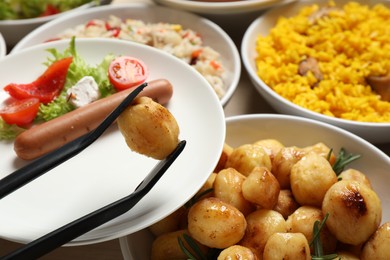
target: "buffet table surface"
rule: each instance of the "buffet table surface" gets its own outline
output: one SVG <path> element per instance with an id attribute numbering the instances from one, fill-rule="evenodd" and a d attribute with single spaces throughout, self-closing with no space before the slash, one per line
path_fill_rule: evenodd
<path id="1" fill-rule="evenodd" d="M 244 67 L 242 65 L 242 71 L 239 83 L 236 91 L 224 109 L 226 117 L 243 114 L 264 113 L 277 113 L 267 103 L 258 93 L 250 81 Z M 58 249 L 40 259 L 54 259 L 58 260 L 67 259 L 71 259 L 75 260 L 80 259 L 92 259 L 96 260 L 103 259 L 108 259 L 112 260 L 119 259 L 123 259 L 118 239 L 96 244 L 84 246 L 64 247 Z M 229 21 L 225 21 L 221 18 L 214 19 L 207 17 L 221 26 L 232 38 L 236 44 L 239 51 L 242 37 L 251 20 L 257 16 L 261 15 L 260 11 L 259 13 L 244 17 L 237 24 L 237 20 L 232 21 L 229 25 Z M 19 244 L 0 239 L 0 255 L 3 255 L 16 249 L 20 246 Z M 389 156 L 390 154 L 390 143 L 386 144 L 376 145 Z M 135 2 L 132 0 L 114 0 L 112 4 L 127 2 Z M 146 1 L 152 3 L 150 0 L 135 0 L 138 2 L 144 2 Z"/>

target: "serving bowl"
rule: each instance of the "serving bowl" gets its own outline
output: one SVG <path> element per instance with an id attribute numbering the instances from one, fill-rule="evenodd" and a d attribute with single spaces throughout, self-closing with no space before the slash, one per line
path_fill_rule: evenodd
<path id="1" fill-rule="evenodd" d="M 370 180 L 373 188 L 381 199 L 382 207 L 382 223 L 386 222 L 390 220 L 390 199 L 388 187 L 390 184 L 389 172 L 390 166 L 390 158 L 380 150 L 370 143 L 363 139 L 343 129 L 315 120 L 296 116 L 272 114 L 253 114 L 249 115 L 241 115 L 226 118 L 226 137 L 225 142 L 234 148 L 244 144 L 253 143 L 262 139 L 275 139 L 281 142 L 285 146 L 294 146 L 303 147 L 313 145 L 320 141 L 336 152 L 343 148 L 350 153 L 362 155 L 359 159 L 351 163 L 348 167 L 355 168 L 365 173 Z M 139 260 L 150 259 L 150 254 L 152 242 L 154 237 L 148 229 L 145 229 L 120 239 L 121 248 L 123 253 L 124 259 L 129 260 L 135 259 Z"/>
<path id="2" fill-rule="evenodd" d="M 5 39 L 7 46 L 12 47 L 17 44 L 18 41 L 33 30 L 43 24 L 47 22 L 62 16 L 69 13 L 75 12 L 89 8 L 95 6 L 97 2 L 91 1 L 91 2 L 61 13 L 56 14 L 42 17 L 31 18 L 27 19 L 9 20 L 0 20 L 0 31 L 3 35 Z"/>
<path id="3" fill-rule="evenodd" d="M 226 105 L 236 88 L 240 77 L 241 69 L 241 63 L 238 50 L 231 38 L 217 25 L 209 20 L 193 14 L 168 8 L 145 3 L 120 3 L 111 5 L 96 7 L 77 13 L 70 14 L 59 18 L 48 23 L 35 30 L 22 39 L 13 49 L 12 53 L 17 52 L 27 47 L 35 45 L 56 37 L 60 33 L 81 24 L 85 24 L 94 19 L 98 19 L 107 20 L 112 15 L 122 19 L 132 19 L 144 21 L 146 23 L 157 23 L 161 22 L 165 23 L 182 25 L 183 29 L 187 28 L 200 34 L 203 41 L 203 46 L 208 46 L 212 48 L 220 54 L 221 62 L 224 67 L 225 71 L 222 76 L 225 88 L 225 93 L 220 98 L 222 105 Z"/>
<path id="4" fill-rule="evenodd" d="M 89 65 L 99 64 L 107 54 L 132 56 L 143 61 L 149 69 L 148 81 L 161 78 L 166 79 L 173 85 L 173 95 L 166 106 L 176 119 L 180 129 L 179 139 L 188 141 L 185 149 L 155 186 L 132 210 L 68 243 L 68 245 L 78 245 L 95 243 L 114 239 L 142 229 L 176 210 L 200 188 L 218 161 L 218 155 L 222 149 L 225 132 L 224 113 L 218 98 L 206 80 L 190 66 L 168 54 L 151 47 L 130 42 L 107 39 L 77 39 L 75 43 L 78 56 L 83 58 Z M 115 124 L 86 150 L 42 176 L 4 198 L 0 202 L 0 237 L 5 239 L 22 243 L 26 243 L 91 212 L 130 194 L 158 162 L 154 159 L 132 152 Z M 37 78 L 46 68 L 43 64 L 48 57 L 53 58 L 47 50 L 53 48 L 61 52 L 69 46 L 69 40 L 62 40 L 33 46 L 7 56 L 0 60 L 0 69 L 3 75 L 0 80 L 0 87 L 13 82 L 17 83 L 30 82 Z M 0 178 L 29 163 L 18 158 L 13 149 L 13 141 L 0 140 L 2 155 L 0 159 Z M 7 97 L 6 93 L 0 89 L 0 100 Z"/>
<path id="5" fill-rule="evenodd" d="M 235 1 L 223 0 L 198 0 L 200 1 L 193 0 L 189 1 L 185 0 L 153 0 L 156 2 L 163 5 L 187 11 L 194 12 L 201 14 L 214 15 L 221 15 L 242 14 L 249 13 L 266 9 L 280 4 L 284 4 L 292 0 L 268 0 L 264 1 L 260 0 Z"/>
<path id="6" fill-rule="evenodd" d="M 301 116 L 314 119 L 341 127 L 356 134 L 373 143 L 385 143 L 390 142 L 390 135 L 388 134 L 390 130 L 390 122 L 377 122 L 379 123 L 357 121 L 330 116 L 318 113 L 302 107 L 290 101 L 278 94 L 269 86 L 263 81 L 261 73 L 257 72 L 256 58 L 259 57 L 256 48 L 256 42 L 259 35 L 263 36 L 267 36 L 275 25 L 279 17 L 289 17 L 297 15 L 297 12 L 304 7 L 316 4 L 320 6 L 325 6 L 329 1 L 300 1 L 285 5 L 281 7 L 273 9 L 254 20 L 248 28 L 244 35 L 241 48 L 241 54 L 244 66 L 249 76 L 251 81 L 256 89 L 275 110 L 282 113 Z M 356 1 L 356 2 L 372 6 L 377 3 L 382 3 L 389 7 L 389 3 L 384 1 Z M 341 7 L 349 1 L 337 1 L 337 6 Z M 284 78 L 291 78 L 296 75 L 292 75 Z M 332 71 L 334 74 L 336 71 Z M 271 75 L 269 72 L 267 75 Z"/>

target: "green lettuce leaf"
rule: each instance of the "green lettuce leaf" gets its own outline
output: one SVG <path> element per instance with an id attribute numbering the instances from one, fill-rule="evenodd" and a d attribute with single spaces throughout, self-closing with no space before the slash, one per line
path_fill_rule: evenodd
<path id="1" fill-rule="evenodd" d="M 75 39 L 73 38 L 68 49 L 61 53 L 55 49 L 47 49 L 52 56 L 48 58 L 48 62 L 44 63 L 48 66 L 58 60 L 71 56 L 73 57 L 73 61 L 70 66 L 67 75 L 65 86 L 60 95 L 52 102 L 46 105 L 41 104 L 36 121 L 48 121 L 69 112 L 75 108 L 67 101 L 67 96 L 66 91 L 77 83 L 82 78 L 85 76 L 92 76 L 98 84 L 100 93 L 102 98 L 114 93 L 115 91 L 110 82 L 107 73 L 110 62 L 114 59 L 114 56 L 110 54 L 105 57 L 101 63 L 94 66 L 87 64 L 85 60 L 76 53 Z"/>
<path id="2" fill-rule="evenodd" d="M 108 77 L 108 68 L 111 62 L 116 57 L 111 54 L 106 55 L 100 63 L 95 65 L 88 64 L 83 58 L 79 56 L 76 50 L 75 38 L 72 38 L 70 42 L 69 47 L 62 52 L 59 52 L 56 48 L 46 50 L 51 54 L 44 63 L 46 66 L 50 66 L 54 62 L 61 59 L 72 56 L 73 60 L 70 66 L 67 74 L 65 86 L 59 96 L 51 102 L 47 104 L 41 104 L 35 122 L 36 123 L 53 119 L 69 112 L 75 109 L 68 101 L 66 91 L 77 83 L 82 78 L 85 76 L 92 76 L 98 84 L 101 96 L 103 98 L 112 94 L 115 93 L 115 89 L 111 84 Z M 0 140 L 7 140 L 15 138 L 24 129 L 13 125 L 10 126 L 2 120 L 0 122 Z"/>

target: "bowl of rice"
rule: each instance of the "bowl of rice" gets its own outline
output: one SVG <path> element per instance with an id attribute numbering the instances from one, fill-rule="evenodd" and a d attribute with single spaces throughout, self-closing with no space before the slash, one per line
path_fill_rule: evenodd
<path id="1" fill-rule="evenodd" d="M 12 54 L 27 47 L 47 41 L 70 38 L 74 36 L 78 38 L 110 38 L 135 42 L 148 45 L 169 53 L 184 61 L 206 78 L 221 101 L 221 105 L 226 105 L 238 85 L 241 71 L 241 63 L 238 49 L 232 40 L 223 29 L 209 20 L 188 12 L 181 11 L 146 3 L 123 3 L 111 5 L 95 7 L 82 12 L 70 14 L 52 21 L 38 28 L 26 36 L 13 48 Z"/>
<path id="2" fill-rule="evenodd" d="M 390 3 L 385 1 L 300 1 L 271 10 L 253 21 L 244 34 L 241 49 L 241 54 L 244 66 L 255 88 L 277 112 L 302 116 L 322 121 L 343 128 L 356 134 L 373 143 L 390 143 L 390 100 L 385 85 L 389 85 L 390 71 L 390 39 L 388 35 L 390 28 L 388 21 L 390 17 Z"/>
<path id="3" fill-rule="evenodd" d="M 296 116 L 272 114 L 252 114 L 235 116 L 226 118 L 226 136 L 225 143 L 232 149 L 241 149 L 254 144 L 269 144 L 271 148 L 271 164 L 276 166 L 281 154 L 292 154 L 286 151 L 293 149 L 314 146 L 318 148 L 318 144 L 323 144 L 327 149 L 332 148 L 336 156 L 342 148 L 349 154 L 361 156 L 341 170 L 346 172 L 356 170 L 364 174 L 370 180 L 373 190 L 381 200 L 381 225 L 390 221 L 390 193 L 388 188 L 390 181 L 388 170 L 390 166 L 390 158 L 375 146 L 363 139 L 343 129 L 315 120 Z M 180 249 L 178 242 L 182 230 L 190 231 L 186 223 L 188 206 L 185 212 L 178 210 L 166 218 L 147 228 L 119 239 L 123 255 L 125 260 L 167 259 L 173 259 L 170 254 L 176 253 L 176 259 L 188 259 Z M 242 191 L 244 184 L 240 187 L 237 175 L 230 174 L 230 178 L 226 177 L 225 182 L 233 182 L 229 195 L 222 192 L 224 182 L 216 176 L 224 174 L 226 170 L 215 170 L 200 191 L 193 197 L 195 201 L 201 201 L 200 194 L 205 194 L 210 187 L 214 187 L 214 193 L 209 194 L 234 205 L 238 208 L 244 208 L 245 202 Z M 289 250 L 293 251 L 292 240 L 280 239 L 278 246 L 273 247 L 272 253 L 273 257 L 268 258 L 254 257 L 249 254 L 243 255 L 239 248 L 231 248 L 231 258 L 219 256 L 219 252 L 232 244 L 226 244 L 210 257 L 197 259 L 308 259 L 303 257 L 289 257 L 278 254 L 285 251 L 286 243 Z M 360 247 L 339 243 L 326 247 L 325 244 L 330 244 L 324 241 L 324 254 L 337 254 L 342 259 L 379 259 L 373 254 L 368 258 L 362 257 Z M 280 209 L 284 207 L 275 206 L 267 213 L 282 213 L 290 234 L 297 232 L 298 226 L 304 226 L 308 229 L 300 231 L 307 237 L 312 228 L 289 220 L 290 216 L 298 215 L 290 212 L 297 212 L 295 207 L 307 207 L 303 201 L 297 206 L 284 200 L 285 206 L 292 206 L 284 213 Z M 282 228 L 269 231 L 269 227 L 278 223 L 277 218 L 273 218 L 267 222 L 267 227 L 261 229 L 260 236 L 252 235 L 258 239 L 251 249 L 258 256 L 261 247 L 274 232 L 285 232 Z M 304 220 L 305 224 L 314 222 L 313 218 L 301 213 L 300 217 Z M 229 156 L 233 156 L 234 150 L 225 149 L 225 156 L 223 161 L 229 160 Z M 216 231 L 213 238 L 218 239 L 221 233 L 216 232 L 221 228 L 217 220 L 214 225 Z M 300 162 L 310 160 L 302 158 L 295 161 L 291 160 L 289 166 L 285 165 L 286 169 Z M 247 164 L 253 162 L 252 166 L 259 162 L 252 161 L 241 152 L 243 158 L 242 162 Z M 248 226 L 255 221 L 248 214 L 252 214 L 252 209 L 244 214 L 248 220 Z M 366 226 L 353 223 L 353 230 L 357 233 Z M 209 211 L 215 214 L 213 220 L 219 218 L 217 207 Z M 272 166 L 271 173 L 278 177 L 276 167 Z M 165 250 L 166 256 L 162 258 L 155 257 Z M 246 246 L 248 241 L 244 239 L 237 244 Z M 347 181 L 347 174 L 341 172 L 340 177 Z M 211 253 L 214 248 L 207 248 L 201 252 Z M 257 223 L 262 222 L 262 217 L 258 213 Z M 330 240 L 334 239 L 333 233 L 326 236 Z M 257 210 L 269 210 L 269 207 L 261 207 Z M 267 191 L 271 192 L 272 188 L 268 184 Z M 309 206 L 320 210 L 321 206 Z M 324 175 L 323 171 L 312 171 Z M 232 255 L 241 256 L 243 258 L 234 258 Z M 239 189 L 240 195 L 233 195 Z M 199 217 L 199 223 L 206 219 Z M 194 203 L 192 199 L 186 206 Z M 251 174 L 241 178 L 250 178 Z M 265 180 L 258 181 L 257 186 Z M 247 228 L 249 232 L 256 229 Z M 345 216 L 337 216 L 338 220 Z M 327 157 L 327 151 L 322 155 Z M 309 183 L 313 185 L 319 185 L 313 182 Z M 230 226 L 230 230 L 237 230 Z M 235 217 L 229 214 L 230 219 Z M 328 221 L 333 217 L 329 215 Z M 341 231 L 345 226 L 340 226 Z M 385 244 L 389 241 L 382 243 L 388 249 Z M 351 205 L 351 211 L 355 211 Z M 204 233 L 208 232 L 204 227 Z M 342 257 L 350 254 L 350 257 Z M 339 259 L 336 255 L 333 259 Z M 284 193 L 280 191 L 279 195 Z"/>

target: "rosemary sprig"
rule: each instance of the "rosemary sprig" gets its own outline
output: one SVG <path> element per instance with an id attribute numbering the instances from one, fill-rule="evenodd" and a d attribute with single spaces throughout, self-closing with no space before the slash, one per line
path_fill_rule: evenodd
<path id="1" fill-rule="evenodd" d="M 188 209 L 189 208 L 193 205 L 203 196 L 213 191 L 213 188 L 210 188 L 192 197 L 188 202 L 184 204 L 184 207 Z"/>
<path id="2" fill-rule="evenodd" d="M 342 172 L 347 165 L 361 157 L 361 155 L 348 154 L 344 148 L 341 148 L 334 164 L 333 167 L 334 172 L 338 175 Z M 330 154 L 332 153 L 333 149 L 331 149 L 328 156 L 330 159 Z"/>
<path id="3" fill-rule="evenodd" d="M 193 239 L 193 238 L 186 234 L 182 234 L 184 239 L 195 254 L 195 255 L 191 253 L 191 251 L 185 247 L 183 240 L 179 237 L 178 238 L 178 242 L 181 249 L 183 253 L 185 253 L 188 258 L 188 259 L 195 260 L 207 260 L 207 258 L 203 253 L 199 247 Z"/>
<path id="4" fill-rule="evenodd" d="M 339 256 L 336 254 L 332 254 L 324 255 L 323 252 L 323 248 L 322 243 L 320 238 L 320 234 L 322 229 L 325 224 L 325 223 L 329 216 L 329 213 L 327 213 L 324 218 L 321 222 L 317 220 L 314 224 L 313 227 L 313 237 L 309 245 L 314 247 L 314 255 L 312 255 L 312 260 L 331 260 L 336 258 Z"/>

